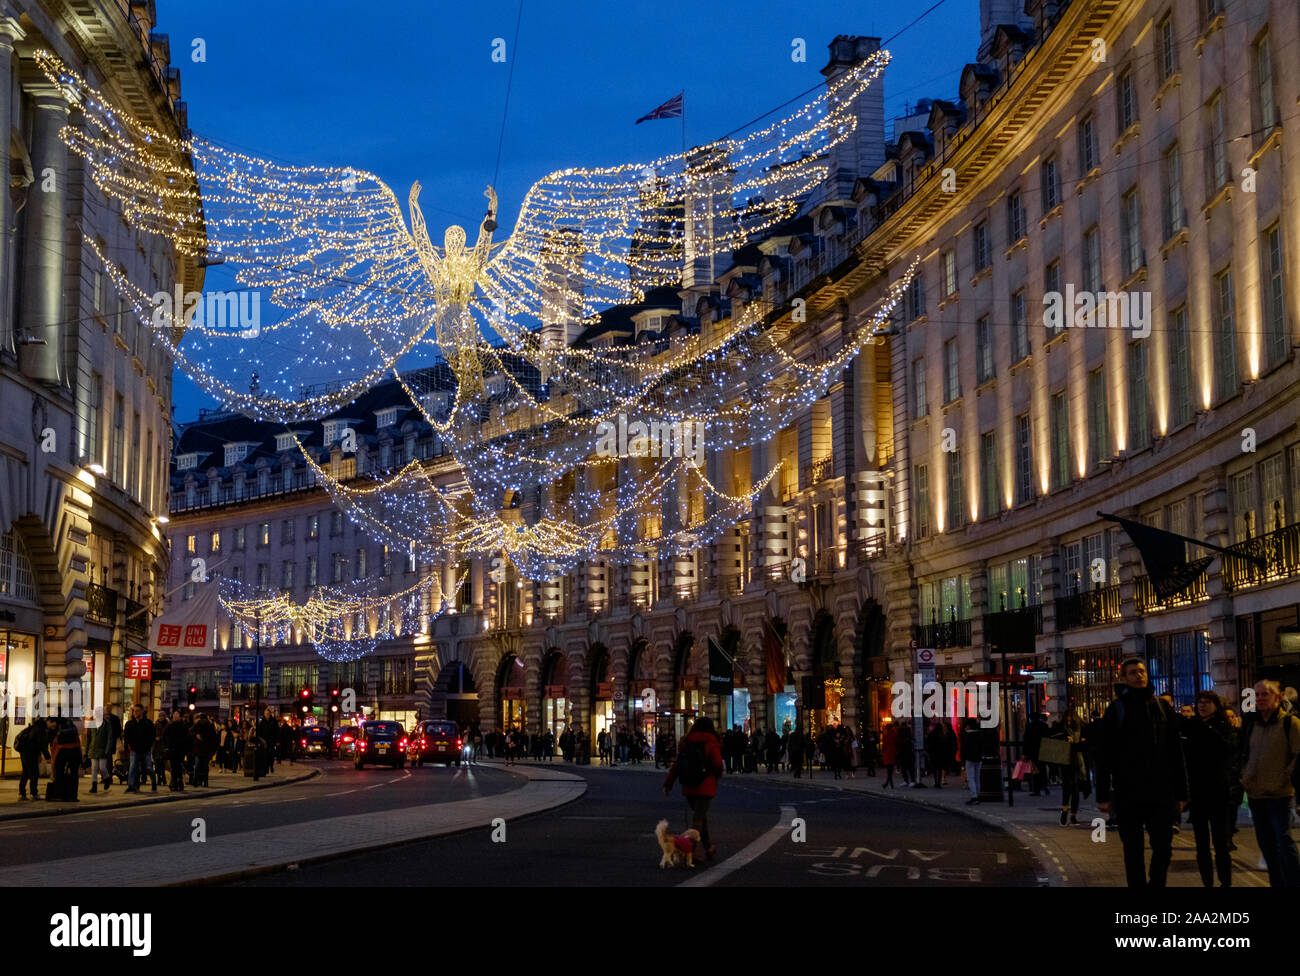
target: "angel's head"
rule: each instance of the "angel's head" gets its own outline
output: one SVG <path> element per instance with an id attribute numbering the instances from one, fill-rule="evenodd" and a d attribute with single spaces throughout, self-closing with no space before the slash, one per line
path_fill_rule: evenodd
<path id="1" fill-rule="evenodd" d="M 464 229 L 458 225 L 452 225 L 446 229 L 444 240 L 446 255 L 465 250 L 466 234 Z"/>

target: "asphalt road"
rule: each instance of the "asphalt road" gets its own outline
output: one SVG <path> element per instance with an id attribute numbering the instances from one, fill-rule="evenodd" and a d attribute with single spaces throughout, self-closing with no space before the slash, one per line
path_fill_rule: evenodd
<path id="1" fill-rule="evenodd" d="M 967 817 L 896 801 L 792 784 L 782 775 L 753 774 L 726 778 L 710 817 L 718 858 L 714 865 L 693 871 L 660 869 L 653 827 L 662 816 L 677 831 L 689 825 L 680 792 L 665 798 L 659 776 L 630 770 L 610 770 L 555 763 L 556 767 L 585 777 L 590 788 L 579 802 L 505 825 L 505 841 L 494 841 L 490 828 L 347 857 L 241 881 L 240 885 L 306 887 L 353 885 L 600 885 L 637 886 L 691 884 L 726 886 L 1034 886 L 1039 884 L 1037 862 L 1014 837 Z M 798 841 L 788 825 L 795 816 L 803 821 L 803 837 Z"/>
<path id="2" fill-rule="evenodd" d="M 359 772 L 347 761 L 316 760 L 297 764 L 319 768 L 322 774 L 296 784 L 202 799 L 198 790 L 194 799 L 0 823 L 0 885 L 4 867 L 123 850 L 147 849 L 154 845 L 189 839 L 194 817 L 204 818 L 209 837 L 340 816 L 478 798 L 520 788 L 521 781 L 495 768 L 468 765 L 460 767 L 427 766 L 402 770 L 369 766 Z"/>

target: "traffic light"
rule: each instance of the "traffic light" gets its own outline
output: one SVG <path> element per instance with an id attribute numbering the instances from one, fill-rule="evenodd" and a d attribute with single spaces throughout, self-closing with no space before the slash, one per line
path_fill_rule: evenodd
<path id="1" fill-rule="evenodd" d="M 198 690 L 196 686 L 190 685 L 187 690 L 188 709 L 193 712 L 196 708 Z"/>
<path id="2" fill-rule="evenodd" d="M 312 691 L 305 686 L 300 692 L 299 698 L 300 710 L 304 715 L 308 714 L 311 710 L 312 704 Z"/>
<path id="3" fill-rule="evenodd" d="M 330 713 L 337 715 L 340 711 L 340 689 L 336 688 L 330 688 Z"/>

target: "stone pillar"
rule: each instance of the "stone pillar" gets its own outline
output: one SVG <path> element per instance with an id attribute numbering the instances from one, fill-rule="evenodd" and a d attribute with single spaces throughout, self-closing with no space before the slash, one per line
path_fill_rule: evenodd
<path id="1" fill-rule="evenodd" d="M 11 159 L 9 134 L 13 128 L 12 108 L 13 44 L 25 35 L 9 2 L 5 1 L 0 4 L 0 133 L 6 134 L 0 141 L 0 172 L 4 173 L 6 182 L 10 181 Z M 11 306 L 9 298 L 13 284 L 11 270 L 14 248 L 14 206 L 7 186 L 0 194 L 0 353 L 14 354 L 15 350 L 12 318 L 9 313 Z"/>
<path id="2" fill-rule="evenodd" d="M 23 301 L 18 311 L 19 323 L 23 338 L 20 351 L 20 367 L 26 375 L 46 383 L 57 384 L 63 380 L 64 286 L 65 250 L 64 226 L 67 191 L 66 148 L 58 132 L 67 122 L 67 103 L 54 87 L 47 84 L 31 87 L 34 117 L 31 153 L 36 182 L 29 192 L 23 253 L 22 286 Z M 52 190 L 43 190 L 47 179 L 52 181 Z"/>
<path id="3" fill-rule="evenodd" d="M 1232 594 L 1225 589 L 1222 570 L 1223 560 L 1218 558 L 1211 566 L 1219 566 L 1219 571 L 1207 577 L 1208 606 L 1207 610 L 1210 645 L 1208 668 L 1215 688 L 1226 700 L 1239 701 L 1241 692 L 1241 663 L 1237 643 L 1233 599 Z M 1198 494 L 1193 496 L 1193 504 L 1202 504 L 1204 540 L 1225 547 L 1231 543 L 1231 517 L 1227 484 L 1221 470 L 1215 469 L 1202 475 Z"/>

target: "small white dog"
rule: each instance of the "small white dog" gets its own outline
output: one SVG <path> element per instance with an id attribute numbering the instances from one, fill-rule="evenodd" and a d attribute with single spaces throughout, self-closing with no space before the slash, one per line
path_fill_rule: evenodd
<path id="1" fill-rule="evenodd" d="M 679 835 L 674 836 L 668 834 L 668 820 L 659 820 L 654 832 L 662 851 L 660 865 L 661 869 L 669 866 L 676 867 L 683 864 L 690 869 L 694 867 L 693 855 L 694 847 L 700 840 L 700 833 L 692 828 Z"/>

